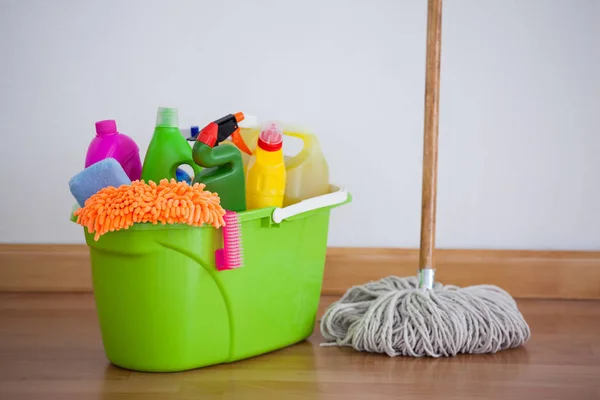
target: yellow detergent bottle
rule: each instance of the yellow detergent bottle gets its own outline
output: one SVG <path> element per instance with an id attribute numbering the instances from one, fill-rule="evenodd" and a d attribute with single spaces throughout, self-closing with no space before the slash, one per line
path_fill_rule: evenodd
<path id="1" fill-rule="evenodd" d="M 282 147 L 283 138 L 281 125 L 271 122 L 266 124 L 258 136 L 257 145 L 254 155 L 249 162 L 246 177 L 246 205 L 248 210 L 269 207 L 282 207 L 283 203 L 286 185 L 286 171 Z"/>
<path id="2" fill-rule="evenodd" d="M 317 136 L 300 129 L 290 128 L 284 128 L 283 136 L 294 137 L 303 141 L 303 149 L 294 156 L 288 156 L 284 154 L 284 163 L 286 167 L 286 187 L 284 199 L 284 206 L 291 205 L 306 199 L 329 193 L 329 168 L 320 146 Z M 255 121 L 243 127 L 240 123 L 240 132 L 245 142 L 253 155 L 252 157 L 242 152 L 246 176 L 250 161 L 254 158 L 256 151 L 258 136 L 260 132 Z"/>
<path id="3" fill-rule="evenodd" d="M 302 150 L 296 155 L 286 160 L 287 181 L 284 199 L 284 206 L 288 206 L 299 202 L 303 200 L 326 194 L 330 192 L 329 175 L 329 168 L 320 146 L 317 136 L 313 134 L 296 132 L 285 132 L 285 135 L 301 139 L 304 143 Z"/>

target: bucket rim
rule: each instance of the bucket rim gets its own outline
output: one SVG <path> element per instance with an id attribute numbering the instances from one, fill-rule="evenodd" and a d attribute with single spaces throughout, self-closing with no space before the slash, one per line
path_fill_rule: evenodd
<path id="1" fill-rule="evenodd" d="M 259 209 L 242 211 L 237 213 L 241 222 L 253 221 L 258 219 L 269 218 L 271 224 L 278 224 L 284 221 L 289 221 L 307 217 L 315 213 L 329 210 L 349 203 L 353 200 L 351 193 L 340 187 L 335 185 L 330 185 L 330 190 L 328 194 L 309 199 L 308 200 L 314 201 L 315 199 L 336 196 L 334 204 L 319 202 L 315 202 L 315 204 L 326 204 L 326 205 L 314 208 L 307 209 L 304 207 L 297 207 L 301 202 L 290 206 L 281 208 L 275 207 L 268 207 Z M 198 229 L 214 229 L 213 226 L 206 224 L 198 227 L 180 223 L 174 224 L 144 222 L 146 223 L 136 223 L 125 230 L 130 231 L 167 230 Z M 277 213 L 290 208 L 296 206 L 300 212 L 296 213 L 288 213 L 288 216 L 282 221 L 275 222 L 274 217 Z M 70 218 L 70 222 L 77 223 L 77 217 L 74 215 L 75 211 L 81 208 L 78 204 L 74 204 L 71 211 Z"/>

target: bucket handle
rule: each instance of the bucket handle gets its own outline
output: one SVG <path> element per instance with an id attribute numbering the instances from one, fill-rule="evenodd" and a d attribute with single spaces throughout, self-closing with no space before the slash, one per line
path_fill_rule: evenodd
<path id="1" fill-rule="evenodd" d="M 329 207 L 341 204 L 347 201 L 348 197 L 348 193 L 345 189 L 334 186 L 330 186 L 333 190 L 327 194 L 311 198 L 289 206 L 275 209 L 272 214 L 272 218 L 273 222 L 278 224 L 285 220 L 297 215 L 303 213 L 321 208 Z"/>

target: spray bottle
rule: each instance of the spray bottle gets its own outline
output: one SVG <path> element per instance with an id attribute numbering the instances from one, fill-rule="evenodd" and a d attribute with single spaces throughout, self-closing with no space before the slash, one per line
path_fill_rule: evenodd
<path id="1" fill-rule="evenodd" d="M 210 123 L 200 131 L 192 150 L 193 161 L 204 169 L 194 177 L 193 183 L 199 182 L 206 185 L 206 190 L 218 194 L 221 200 L 221 205 L 224 209 L 237 212 L 246 210 L 245 187 L 245 179 L 242 158 L 240 150 L 246 153 L 251 154 L 245 143 L 240 135 L 238 123 L 244 119 L 243 113 L 230 114 Z M 234 146 L 217 146 L 231 136 Z"/>

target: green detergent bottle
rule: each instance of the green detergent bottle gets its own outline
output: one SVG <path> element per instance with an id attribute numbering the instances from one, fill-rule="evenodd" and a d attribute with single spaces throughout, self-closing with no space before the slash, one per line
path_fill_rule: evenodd
<path id="1" fill-rule="evenodd" d="M 206 185 L 206 190 L 218 194 L 220 198 L 222 207 L 226 210 L 239 212 L 246 210 L 246 201 L 244 167 L 240 150 L 251 154 L 240 134 L 238 124 L 245 116 L 241 113 L 228 115 L 208 124 L 198 135 L 192 151 L 193 161 L 204 169 L 194 177 L 193 183 L 199 182 Z M 231 136 L 235 146 L 217 146 L 224 140 Z"/>
<path id="2" fill-rule="evenodd" d="M 201 168 L 193 161 L 192 154 L 192 150 L 186 139 L 181 133 L 178 126 L 178 110 L 175 108 L 169 108 L 159 107 L 157 114 L 156 126 L 144 160 L 141 178 L 147 182 L 150 181 L 157 183 L 162 179 L 178 179 L 177 172 L 178 167 L 185 164 L 189 165 L 193 170 L 195 175 L 199 175 Z"/>

